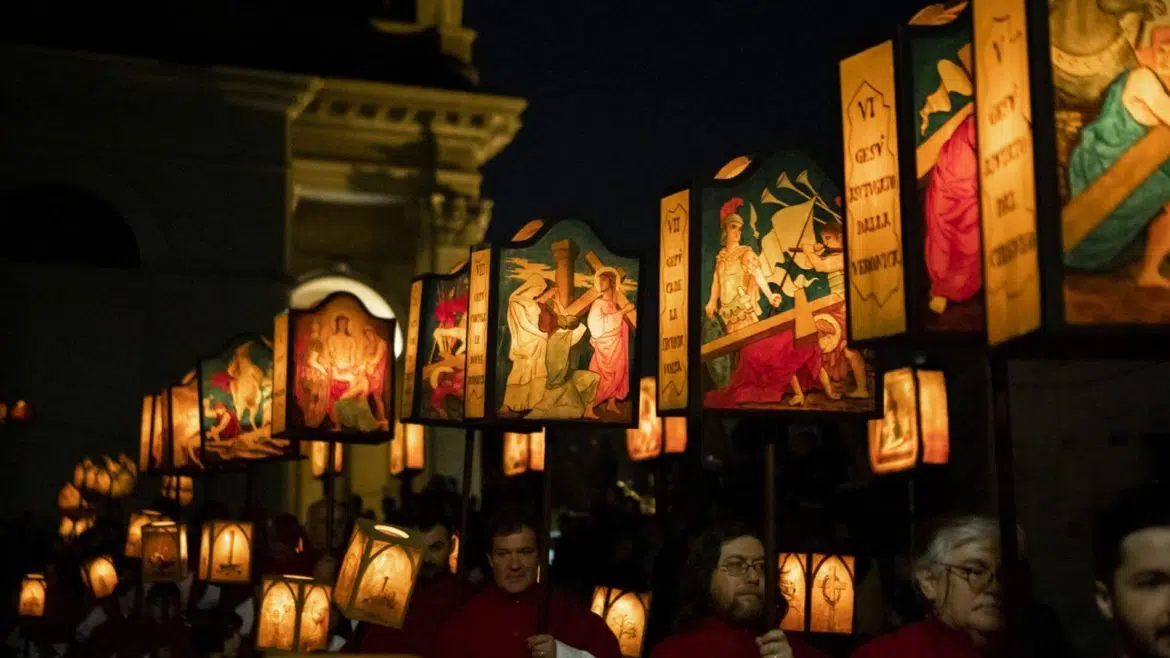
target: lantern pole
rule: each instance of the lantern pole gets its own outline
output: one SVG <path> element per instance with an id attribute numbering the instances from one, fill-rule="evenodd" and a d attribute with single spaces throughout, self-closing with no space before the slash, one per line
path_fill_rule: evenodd
<path id="1" fill-rule="evenodd" d="M 997 490 L 996 502 L 1000 531 L 1003 598 L 1009 653 L 1018 653 L 1017 649 L 1021 648 L 1024 609 L 1021 595 L 1025 594 L 1022 565 L 1017 534 L 1017 521 L 1010 408 L 1010 384 L 1007 358 L 1001 354 L 993 354 L 990 358 L 992 399 L 993 403 L 993 445 Z"/>
<path id="2" fill-rule="evenodd" d="M 245 474 L 245 508 L 250 515 L 254 505 L 254 484 L 255 464 L 251 462 L 247 462 Z"/>
<path id="3" fill-rule="evenodd" d="M 552 538 L 552 494 L 551 463 L 549 447 L 553 444 L 554 429 L 548 426 L 545 430 L 545 454 L 544 469 L 542 473 L 542 510 L 543 542 L 541 558 L 541 574 L 544 580 L 543 600 L 538 614 L 536 634 L 546 634 L 549 627 L 549 617 L 553 592 L 550 563 Z"/>
<path id="4" fill-rule="evenodd" d="M 475 431 L 469 428 L 465 430 L 465 438 L 462 480 L 462 501 L 460 523 L 459 527 L 460 553 L 457 557 L 457 575 L 461 577 L 466 573 L 465 565 L 466 561 L 468 541 L 467 537 L 470 513 L 470 493 L 473 469 L 473 462 L 475 442 Z"/>
<path id="5" fill-rule="evenodd" d="M 327 450 L 326 465 L 323 481 L 324 485 L 325 523 L 325 543 L 324 552 L 326 556 L 332 557 L 333 547 L 334 513 L 334 457 L 335 443 L 331 440 L 326 443 Z"/>
<path id="6" fill-rule="evenodd" d="M 776 531 L 776 444 L 780 436 L 785 430 L 785 424 L 779 423 L 775 435 L 765 440 L 764 449 L 764 535 L 765 561 L 764 584 L 764 607 L 766 628 L 773 629 L 778 626 L 777 612 L 778 570 Z"/>

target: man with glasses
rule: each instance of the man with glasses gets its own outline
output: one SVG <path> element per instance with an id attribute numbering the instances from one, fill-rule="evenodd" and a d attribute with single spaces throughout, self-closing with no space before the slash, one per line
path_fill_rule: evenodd
<path id="1" fill-rule="evenodd" d="M 925 599 L 930 614 L 926 620 L 908 625 L 891 634 L 874 639 L 856 651 L 852 658 L 975 658 L 992 655 L 1003 627 L 1000 581 L 1000 543 L 998 523 L 993 519 L 977 516 L 961 516 L 942 520 L 933 525 L 923 552 L 915 561 L 914 572 L 917 588 Z"/>
<path id="2" fill-rule="evenodd" d="M 1170 487 L 1164 484 L 1151 484 L 1124 493 L 1098 518 L 1095 531 L 1096 601 L 1101 614 L 1117 628 L 1123 651 L 1122 658 L 1170 658 Z"/>
<path id="3" fill-rule="evenodd" d="M 684 658 L 705 657 L 728 658 L 824 658 L 822 653 L 777 629 L 764 628 L 764 579 L 765 551 L 758 534 L 746 525 L 735 523 L 720 523 L 704 532 L 691 547 L 683 577 L 679 609 L 673 634 L 661 642 L 652 652 L 651 658 Z M 783 596 L 777 596 L 778 601 L 783 605 Z"/>
<path id="4" fill-rule="evenodd" d="M 538 629 L 538 620 L 543 613 L 546 598 L 543 586 L 536 582 L 540 560 L 537 525 L 515 510 L 506 508 L 498 511 L 488 524 L 491 551 L 488 555 L 494 582 L 483 592 L 472 599 L 442 630 L 437 655 L 441 658 L 515 658 L 522 655 L 537 658 L 622 658 L 617 639 L 602 619 L 560 592 L 554 592 L 547 613 L 547 629 Z"/>

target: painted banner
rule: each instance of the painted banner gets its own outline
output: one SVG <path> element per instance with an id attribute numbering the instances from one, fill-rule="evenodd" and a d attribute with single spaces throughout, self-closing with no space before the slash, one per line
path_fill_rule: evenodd
<path id="1" fill-rule="evenodd" d="M 658 382 L 658 404 L 661 411 L 685 410 L 688 403 L 688 372 L 687 357 L 688 335 L 688 290 L 690 223 L 690 190 L 683 190 L 662 198 L 660 206 L 660 260 L 659 295 L 660 305 L 659 330 L 660 336 Z"/>

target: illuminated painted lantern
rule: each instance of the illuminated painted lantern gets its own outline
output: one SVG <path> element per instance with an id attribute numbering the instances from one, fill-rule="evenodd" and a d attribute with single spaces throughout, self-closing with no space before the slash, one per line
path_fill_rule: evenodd
<path id="1" fill-rule="evenodd" d="M 147 525 L 154 522 L 166 520 L 165 516 L 159 512 L 151 510 L 142 510 L 131 514 L 127 529 L 127 536 L 124 548 L 124 556 L 134 558 L 142 558 L 142 529 Z"/>
<path id="2" fill-rule="evenodd" d="M 300 653 L 306 653 L 323 650 L 327 647 L 330 616 L 330 587 L 309 577 L 290 575 L 270 575 L 263 578 L 256 634 L 257 648 Z"/>
<path id="3" fill-rule="evenodd" d="M 505 476 L 514 476 L 530 471 L 543 471 L 544 467 L 545 434 L 543 430 L 538 432 L 524 433 L 504 432 L 503 437 L 503 469 Z"/>
<path id="4" fill-rule="evenodd" d="M 203 523 L 200 547 L 199 579 L 212 583 L 227 584 L 246 584 L 251 582 L 253 524 L 249 522 L 211 520 Z"/>
<path id="5" fill-rule="evenodd" d="M 89 506 L 82 496 L 81 491 L 71 483 L 66 483 L 59 491 L 57 500 L 59 511 L 63 514 L 79 514 L 86 510 Z"/>
<path id="6" fill-rule="evenodd" d="M 421 562 L 422 547 L 419 539 L 404 529 L 367 520 L 358 520 L 341 565 L 333 593 L 334 601 L 345 616 L 352 620 L 370 622 L 394 628 L 402 628 Z"/>
<path id="7" fill-rule="evenodd" d="M 323 477 L 327 470 L 327 463 L 329 455 L 328 442 L 322 441 L 307 441 L 302 443 L 309 452 L 311 469 L 313 476 L 319 478 Z M 343 474 L 344 458 L 343 444 L 335 443 L 332 466 L 334 474 Z"/>
<path id="8" fill-rule="evenodd" d="M 778 586 L 788 605 L 788 610 L 779 627 L 784 630 L 839 634 L 851 634 L 853 630 L 854 611 L 855 561 L 853 556 L 812 553 L 780 553 Z"/>
<path id="9" fill-rule="evenodd" d="M 400 417 L 406 422 L 440 426 L 462 426 L 464 418 L 464 389 L 467 347 L 470 271 L 469 263 L 465 262 L 448 274 L 425 274 L 417 276 L 412 280 L 410 291 L 410 309 L 407 329 Z"/>
<path id="10" fill-rule="evenodd" d="M 113 594 L 118 583 L 118 577 L 112 557 L 108 555 L 103 555 L 84 561 L 81 570 L 82 577 L 87 589 L 95 599 L 103 599 Z"/>
<path id="11" fill-rule="evenodd" d="M 187 537 L 185 524 L 177 524 L 172 521 L 156 521 L 144 525 L 141 530 L 142 574 L 143 582 L 177 582 L 183 580 L 187 573 Z"/>
<path id="12" fill-rule="evenodd" d="M 231 340 L 219 353 L 202 358 L 198 361 L 197 376 L 202 454 L 208 468 L 251 462 L 299 459 L 296 441 L 272 436 L 274 355 L 272 342 L 258 335 L 242 335 Z"/>
<path id="13" fill-rule="evenodd" d="M 844 214 L 839 187 L 808 157 L 796 151 L 781 151 L 764 158 L 736 158 L 714 175 L 662 197 L 660 205 L 660 284 L 658 414 L 665 416 L 715 414 L 730 415 L 784 411 L 806 416 L 872 415 L 876 410 L 873 373 L 868 355 L 850 346 L 843 251 Z"/>
<path id="14" fill-rule="evenodd" d="M 871 468 L 877 474 L 908 470 L 919 464 L 946 464 L 949 458 L 949 427 L 945 378 L 941 371 L 902 368 L 884 373 L 883 418 L 868 421 L 868 439 Z"/>
<path id="15" fill-rule="evenodd" d="M 665 453 L 674 454 L 686 452 L 686 419 L 682 417 L 673 417 L 663 418 L 658 416 L 656 403 L 657 389 L 655 377 L 644 377 L 641 381 L 639 423 L 637 428 L 626 430 L 627 442 L 627 450 L 631 460 L 638 461 L 652 459 Z"/>
<path id="16" fill-rule="evenodd" d="M 185 473 L 200 472 L 205 469 L 203 457 L 201 429 L 202 419 L 199 385 L 196 371 L 192 370 L 183 377 L 178 385 L 166 389 L 168 428 L 163 446 L 163 466 L 159 471 L 169 473 Z"/>
<path id="17" fill-rule="evenodd" d="M 390 473 L 397 476 L 405 471 L 416 472 L 425 469 L 425 427 L 421 425 L 395 422 L 395 434 L 389 445 Z"/>
<path id="18" fill-rule="evenodd" d="M 609 248 L 588 223 L 576 219 L 542 222 L 509 243 L 474 247 L 470 258 L 467 366 L 465 382 L 465 418 L 475 421 L 503 422 L 528 430 L 556 424 L 578 424 L 632 427 L 637 425 L 638 390 L 635 367 L 638 343 L 639 286 L 643 276 L 640 258 Z M 593 349 L 589 363 L 576 364 L 570 353 L 587 345 Z"/>
<path id="19" fill-rule="evenodd" d="M 340 292 L 330 295 L 307 310 L 289 309 L 277 316 L 274 331 L 272 416 L 272 437 L 319 440 L 326 434 L 335 442 L 376 444 L 391 439 L 393 386 L 391 341 L 396 327 L 393 320 L 379 318 L 370 313 L 358 298 L 348 293 Z"/>
<path id="20" fill-rule="evenodd" d="M 181 507 L 185 507 L 191 504 L 194 495 L 193 486 L 193 479 L 189 476 L 162 476 L 162 494 L 166 497 L 176 501 Z"/>
<path id="21" fill-rule="evenodd" d="M 644 635 L 650 609 L 651 594 L 626 591 L 609 587 L 595 587 L 590 610 L 602 618 L 618 640 L 622 655 L 627 658 L 641 658 L 644 644 Z"/>
<path id="22" fill-rule="evenodd" d="M 47 590 L 43 574 L 27 574 L 22 581 L 19 602 L 19 617 L 40 617 L 44 615 Z"/>

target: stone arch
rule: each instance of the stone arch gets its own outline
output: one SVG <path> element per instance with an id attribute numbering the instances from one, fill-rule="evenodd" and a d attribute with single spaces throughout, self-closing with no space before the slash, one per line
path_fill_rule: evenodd
<path id="1" fill-rule="evenodd" d="M 123 215 L 103 197 L 87 189 L 64 183 L 43 182 L 24 186 L 0 195 L 0 229 L 5 237 L 0 243 L 0 259 L 48 265 L 137 269 L 144 263 L 137 234 Z"/>

